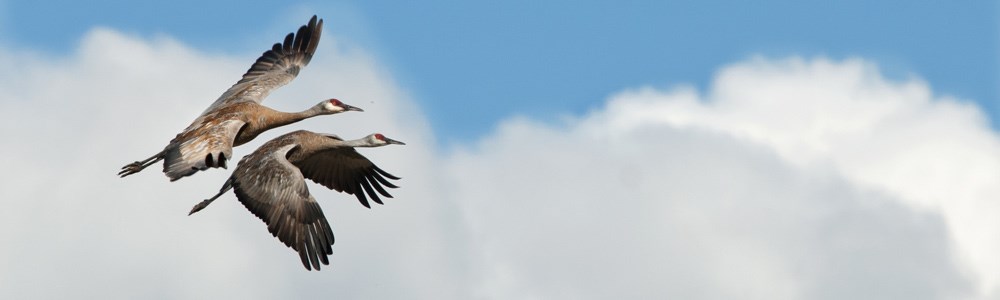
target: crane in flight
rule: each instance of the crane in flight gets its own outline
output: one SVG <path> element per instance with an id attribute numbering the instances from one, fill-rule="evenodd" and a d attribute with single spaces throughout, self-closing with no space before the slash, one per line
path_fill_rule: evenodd
<path id="1" fill-rule="evenodd" d="M 344 140 L 335 135 L 299 130 L 278 137 L 267 142 L 239 161 L 236 168 L 217 194 L 195 205 L 188 215 L 193 214 L 203 209 L 220 196 L 232 189 L 240 202 L 267 225 L 268 231 L 280 241 L 297 252 L 305 268 L 320 270 L 320 263 L 328 266 L 334 240 L 331 228 L 319 205 L 308 190 L 304 179 L 309 179 L 326 187 L 337 191 L 355 195 L 363 205 L 370 208 L 367 197 L 382 205 L 379 195 L 392 198 L 384 187 L 398 188 L 385 178 L 396 180 L 401 179 L 383 170 L 356 151 L 355 147 L 378 147 L 393 144 L 406 145 L 377 133 L 355 140 Z"/>
<path id="2" fill-rule="evenodd" d="M 226 168 L 226 161 L 232 157 L 232 148 L 247 143 L 265 131 L 316 116 L 363 110 L 346 104 L 337 99 L 324 100 L 309 109 L 299 112 L 281 112 L 260 104 L 272 91 L 292 81 L 303 67 L 309 63 L 318 45 L 322 31 L 323 21 L 314 15 L 307 24 L 300 27 L 296 33 L 289 33 L 281 43 L 277 43 L 258 58 L 240 80 L 226 91 L 184 130 L 173 138 L 162 151 L 142 161 L 133 162 L 122 167 L 118 175 L 124 177 L 137 173 L 163 159 L 164 163 L 163 170 L 170 182 L 209 168 Z"/>

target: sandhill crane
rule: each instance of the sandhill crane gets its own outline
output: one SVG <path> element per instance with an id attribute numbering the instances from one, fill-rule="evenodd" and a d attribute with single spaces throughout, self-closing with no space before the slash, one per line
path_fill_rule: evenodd
<path id="1" fill-rule="evenodd" d="M 345 141 L 335 135 L 299 130 L 281 136 L 267 142 L 252 153 L 242 158 L 230 177 L 216 195 L 195 205 L 188 215 L 194 214 L 231 189 L 235 189 L 236 198 L 251 212 L 267 224 L 269 232 L 287 246 L 298 252 L 301 260 L 307 270 L 320 270 L 320 263 L 328 265 L 334 239 L 331 228 L 317 202 L 310 194 L 304 180 L 306 178 L 334 190 L 355 195 L 363 205 L 370 208 L 365 196 L 366 192 L 376 203 L 383 204 L 378 195 L 392 197 L 381 185 L 396 189 L 386 178 L 395 180 L 399 179 L 376 166 L 369 160 L 356 151 L 354 147 L 377 147 L 392 144 L 404 145 L 404 143 L 390 139 L 381 134 L 372 134 L 360 139 Z"/>
<path id="2" fill-rule="evenodd" d="M 165 160 L 163 172 L 173 181 L 209 168 L 226 167 L 226 162 L 232 155 L 232 148 L 248 142 L 269 129 L 297 122 L 314 116 L 332 114 L 348 111 L 363 111 L 358 108 L 345 104 L 336 99 L 325 100 L 305 111 L 292 113 L 276 111 L 260 104 L 271 91 L 286 84 L 295 78 L 299 71 L 309 63 L 317 47 L 321 35 L 323 22 L 314 15 L 307 24 L 300 27 L 296 33 L 289 33 L 282 43 L 278 43 L 262 54 L 236 84 L 226 91 L 182 132 L 172 139 L 162 151 L 145 160 L 125 165 L 117 175 L 123 177 L 136 173 L 161 160 Z"/>

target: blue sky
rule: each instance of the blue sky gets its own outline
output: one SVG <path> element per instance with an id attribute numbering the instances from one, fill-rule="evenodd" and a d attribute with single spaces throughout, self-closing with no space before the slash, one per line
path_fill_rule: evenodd
<path id="1" fill-rule="evenodd" d="M 990 115 L 995 129 L 1000 111 L 997 86 L 1000 81 L 998 6 L 992 1 L 966 2 L 959 6 L 950 1 L 675 1 L 584 2 L 578 1 L 506 1 L 502 2 L 436 1 L 429 2 L 361 1 L 305 2 L 289 5 L 268 2 L 250 3 L 239 1 L 180 1 L 148 3 L 117 1 L 6 1 L 0 11 L 0 41 L 11 48 L 27 48 L 59 54 L 70 52 L 89 27 L 104 26 L 142 36 L 168 35 L 200 48 L 219 53 L 257 53 L 313 12 L 328 20 L 327 31 L 376 55 L 428 114 L 433 127 L 441 140 L 470 140 L 492 130 L 497 121 L 513 114 L 553 121 L 563 114 L 579 114 L 602 105 L 608 96 L 622 89 L 647 85 L 662 87 L 690 83 L 703 90 L 718 68 L 755 55 L 778 58 L 793 55 L 808 57 L 827 56 L 836 59 L 859 57 L 875 61 L 889 78 L 902 78 L 914 74 L 927 80 L 936 92 L 978 102 Z"/>

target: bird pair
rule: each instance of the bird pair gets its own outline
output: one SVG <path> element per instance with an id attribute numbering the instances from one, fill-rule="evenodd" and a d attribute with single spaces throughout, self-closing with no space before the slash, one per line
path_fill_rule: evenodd
<path id="1" fill-rule="evenodd" d="M 241 204 L 267 224 L 269 232 L 298 253 L 306 269 L 320 269 L 320 263 L 328 265 L 334 239 L 330 226 L 316 200 L 311 196 L 305 183 L 307 178 L 328 188 L 353 195 L 365 206 L 370 208 L 368 197 L 382 205 L 379 195 L 392 198 L 384 187 L 397 188 L 387 179 L 400 179 L 377 167 L 353 148 L 358 147 L 376 147 L 403 143 L 376 133 L 357 140 L 344 140 L 335 135 L 299 130 L 278 137 L 267 142 L 241 160 L 218 194 L 195 205 L 188 215 L 199 211 L 232 188 Z M 227 160 L 232 157 L 232 148 L 247 143 L 265 131 L 316 116 L 363 110 L 334 99 L 325 100 L 302 112 L 281 112 L 259 104 L 271 91 L 288 83 L 309 63 L 317 47 L 324 22 L 313 16 L 308 23 L 262 54 L 236 84 L 231 87 L 160 152 L 147 159 L 123 166 L 118 175 L 126 177 L 162 160 L 164 164 L 163 172 L 173 181 L 209 168 L 226 168 Z"/>

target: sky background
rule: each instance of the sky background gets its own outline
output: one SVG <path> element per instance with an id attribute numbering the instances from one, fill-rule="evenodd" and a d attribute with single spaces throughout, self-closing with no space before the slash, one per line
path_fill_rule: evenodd
<path id="1" fill-rule="evenodd" d="M 0 298 L 298 298 L 318 295 L 366 299 L 610 299 L 614 298 L 745 299 L 1000 299 L 1000 183 L 999 7 L 995 2 L 864 1 L 703 1 L 686 3 L 514 1 L 500 3 L 351 1 L 277 3 L 174 1 L 169 3 L 0 1 L 0 146 L 3 150 L 0 196 Z M 311 184 L 309 189 L 321 203 L 337 237 L 330 268 L 306 273 L 293 252 L 279 243 L 229 194 L 195 216 L 185 215 L 192 205 L 216 193 L 230 171 L 213 170 L 170 183 L 154 167 L 122 180 L 113 175 L 121 165 L 153 154 L 235 81 L 261 52 L 315 14 L 325 19 L 324 36 L 314 59 L 295 81 L 272 94 L 264 103 L 281 111 L 299 111 L 333 96 L 366 112 L 320 117 L 268 132 L 233 152 L 238 157 L 288 130 L 305 129 L 355 138 L 377 131 L 408 145 L 360 151 L 382 168 L 404 178 L 385 205 L 365 209 L 348 196 Z"/>
<path id="2" fill-rule="evenodd" d="M 15 48 L 28 48 L 55 54 L 69 54 L 84 33 L 99 25 L 142 36 L 167 35 L 212 53 L 254 54 L 302 15 L 319 14 L 329 22 L 325 32 L 373 53 L 425 110 L 434 129 L 444 141 L 469 141 L 490 131 L 499 119 L 512 115 L 525 115 L 546 120 L 562 114 L 579 114 L 598 107 L 606 97 L 628 86 L 689 84 L 704 90 L 718 67 L 753 56 L 781 57 L 788 56 L 863 57 L 877 61 L 884 75 L 894 78 L 917 76 L 934 83 L 935 91 L 979 103 L 991 115 L 1000 114 L 998 87 L 1000 80 L 998 6 L 989 0 L 956 5 L 948 1 L 838 1 L 772 1 L 755 2 L 711 1 L 628 1 L 624 2 L 568 1 L 511 1 L 500 4 L 445 1 L 402 3 L 395 1 L 340 1 L 287 3 L 227 1 L 183 1 L 167 3 L 136 4 L 117 1 L 93 1 L 81 6 L 73 2 L 6 1 L 3 5 L 0 38 Z"/>

